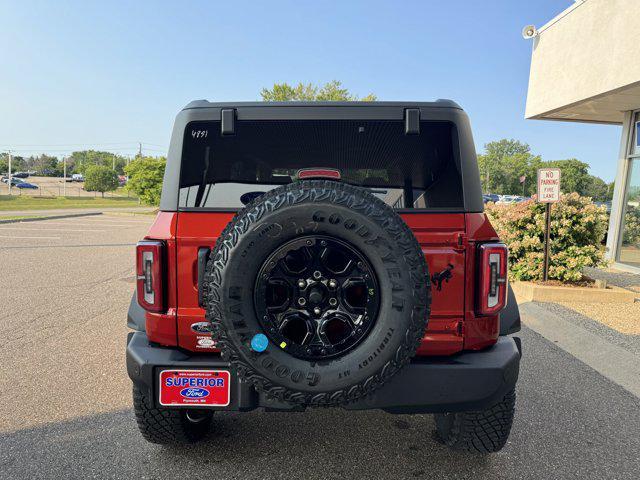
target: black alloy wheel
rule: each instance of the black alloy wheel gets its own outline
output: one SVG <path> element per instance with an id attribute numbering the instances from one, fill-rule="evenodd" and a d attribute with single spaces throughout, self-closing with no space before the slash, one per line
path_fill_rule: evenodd
<path id="1" fill-rule="evenodd" d="M 271 342 L 298 358 L 313 361 L 319 361 L 341 356 L 359 344 L 367 335 L 376 321 L 379 305 L 378 285 L 373 268 L 364 256 L 348 243 L 328 236 L 311 236 L 298 238 L 283 245 L 267 258 L 257 276 L 254 300 L 258 319 Z"/>

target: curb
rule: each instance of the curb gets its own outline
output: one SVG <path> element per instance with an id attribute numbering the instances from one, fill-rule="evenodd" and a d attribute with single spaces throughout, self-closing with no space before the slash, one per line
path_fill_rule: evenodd
<path id="1" fill-rule="evenodd" d="M 0 216 L 0 224 L 4 224 L 24 222 L 29 222 L 47 220 L 58 219 L 73 218 L 78 217 L 93 216 L 102 215 L 102 212 L 91 212 L 89 213 L 68 214 L 62 215 L 46 216 L 42 216 L 31 218 L 14 219 L 6 220 L 2 220 Z"/>
<path id="2" fill-rule="evenodd" d="M 512 282 L 511 286 L 516 296 L 520 302 L 530 301 L 555 303 L 560 302 L 610 303 L 634 303 L 637 293 L 630 290 L 611 285 L 605 289 L 588 287 L 571 287 L 539 285 L 529 282 L 518 281 L 520 282 Z"/>
<path id="3" fill-rule="evenodd" d="M 137 212 L 132 211 L 116 212 L 111 212 L 107 211 L 103 212 L 103 215 L 108 216 L 141 216 L 150 217 L 155 215 L 159 211 L 157 210 L 153 211 Z"/>

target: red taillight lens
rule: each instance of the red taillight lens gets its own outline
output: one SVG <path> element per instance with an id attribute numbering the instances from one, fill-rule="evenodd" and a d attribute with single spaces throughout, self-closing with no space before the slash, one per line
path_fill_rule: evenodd
<path id="1" fill-rule="evenodd" d="M 160 241 L 146 240 L 138 243 L 136 249 L 136 255 L 137 295 L 138 303 L 146 310 L 153 312 L 160 312 L 164 310 L 163 269 L 163 265 L 164 243 Z"/>
<path id="2" fill-rule="evenodd" d="M 481 244 L 478 249 L 479 262 L 478 266 L 479 270 L 479 285 L 476 310 L 478 315 L 489 315 L 497 313 L 506 305 L 508 248 L 503 244 L 499 243 Z"/>
<path id="3" fill-rule="evenodd" d="M 297 171 L 297 177 L 299 180 L 306 179 L 317 179 L 319 178 L 335 180 L 341 180 L 341 175 L 340 170 L 327 168 L 308 168 L 302 169 Z"/>

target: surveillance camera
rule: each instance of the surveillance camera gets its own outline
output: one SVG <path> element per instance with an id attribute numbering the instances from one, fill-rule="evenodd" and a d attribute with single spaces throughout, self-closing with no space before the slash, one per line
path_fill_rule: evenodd
<path id="1" fill-rule="evenodd" d="M 524 39 L 530 39 L 538 35 L 538 31 L 534 25 L 528 25 L 524 27 L 522 31 L 522 35 Z"/>

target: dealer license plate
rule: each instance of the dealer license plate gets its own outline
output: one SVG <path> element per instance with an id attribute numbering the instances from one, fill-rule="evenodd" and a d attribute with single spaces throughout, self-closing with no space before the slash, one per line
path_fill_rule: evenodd
<path id="1" fill-rule="evenodd" d="M 160 384 L 159 403 L 164 406 L 228 406 L 230 402 L 230 372 L 222 370 L 165 370 L 160 373 Z"/>

